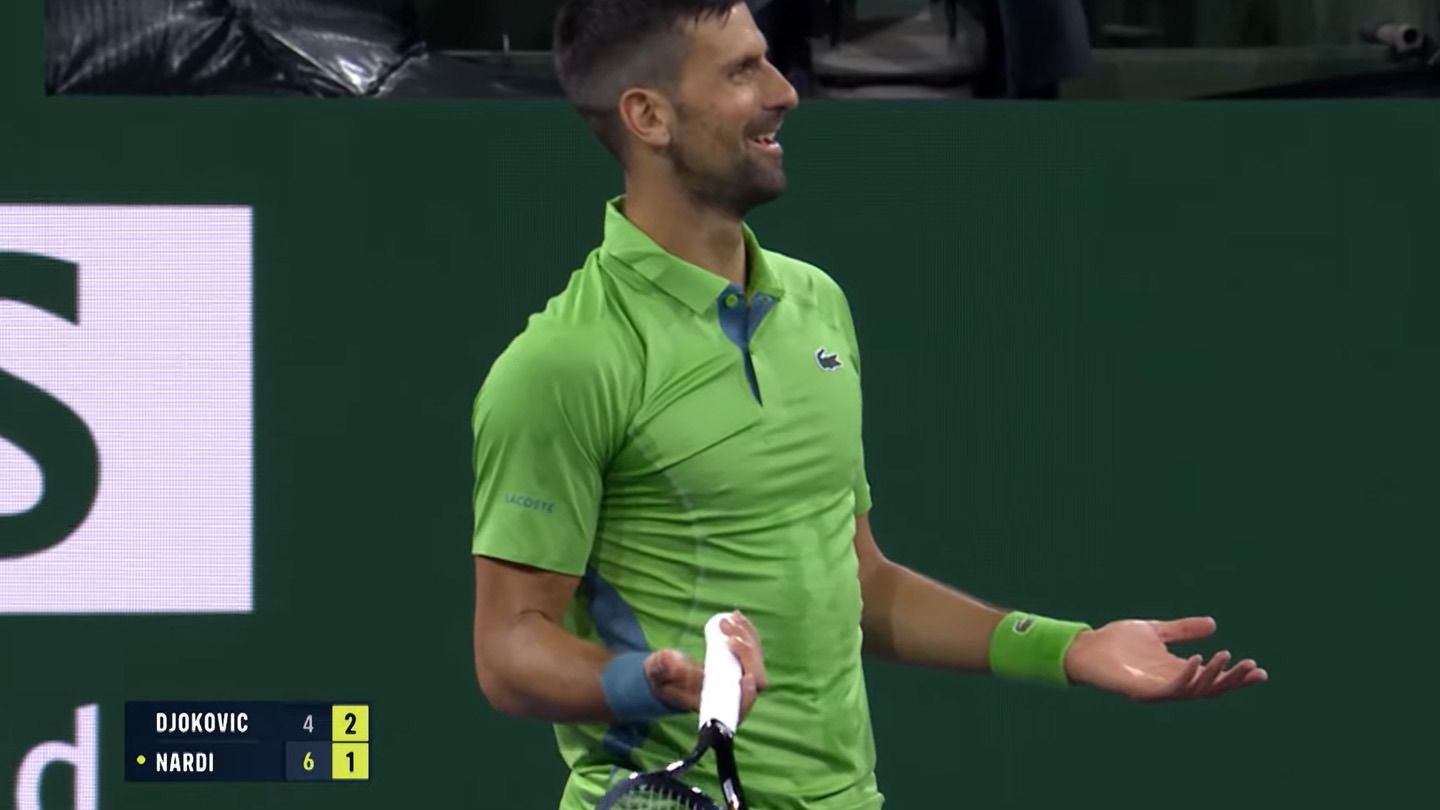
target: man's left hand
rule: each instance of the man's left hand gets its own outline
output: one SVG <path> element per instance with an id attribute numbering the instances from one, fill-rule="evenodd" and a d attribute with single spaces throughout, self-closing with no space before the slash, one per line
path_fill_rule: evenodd
<path id="1" fill-rule="evenodd" d="M 1203 656 L 1196 655 L 1183 659 L 1169 653 L 1166 644 L 1204 639 L 1215 632 L 1217 622 L 1209 617 L 1192 617 L 1168 621 L 1148 620 L 1123 620 L 1112 622 L 1096 630 L 1081 631 L 1065 654 L 1064 667 L 1070 680 L 1120 694 L 1140 702 L 1212 698 L 1232 690 L 1268 680 L 1268 673 L 1252 659 L 1246 659 L 1226 669 L 1231 657 L 1226 649 L 1216 653 L 1202 668 Z"/>

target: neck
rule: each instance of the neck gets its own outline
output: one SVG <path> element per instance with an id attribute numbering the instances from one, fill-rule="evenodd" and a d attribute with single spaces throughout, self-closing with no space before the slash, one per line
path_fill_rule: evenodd
<path id="1" fill-rule="evenodd" d="M 746 289 L 747 258 L 740 218 L 731 213 L 699 203 L 672 184 L 640 184 L 627 177 L 624 213 L 627 219 L 669 253 L 689 263 L 721 276 L 742 289 Z"/>

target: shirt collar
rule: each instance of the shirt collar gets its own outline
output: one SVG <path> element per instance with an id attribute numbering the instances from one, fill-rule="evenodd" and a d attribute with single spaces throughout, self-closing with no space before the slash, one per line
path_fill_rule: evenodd
<path id="1" fill-rule="evenodd" d="M 624 194 L 607 201 L 606 206 L 602 252 L 634 270 L 699 314 L 705 312 L 715 305 L 715 300 L 731 285 L 723 277 L 671 255 L 625 217 L 623 212 Z M 742 221 L 742 228 L 749 264 L 749 293 L 764 292 L 775 298 L 782 297 L 783 287 L 779 278 L 767 261 L 753 231 Z"/>

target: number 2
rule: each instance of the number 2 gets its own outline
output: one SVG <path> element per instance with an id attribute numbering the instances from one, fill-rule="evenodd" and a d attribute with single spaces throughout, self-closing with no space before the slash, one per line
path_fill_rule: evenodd
<path id="1" fill-rule="evenodd" d="M 302 726 L 306 732 L 313 733 L 314 730 L 313 715 L 307 715 L 302 725 Z"/>
<path id="2" fill-rule="evenodd" d="M 349 720 L 345 734 L 355 734 L 355 725 L 357 721 L 357 717 L 355 713 L 351 712 L 346 712 L 345 717 Z"/>

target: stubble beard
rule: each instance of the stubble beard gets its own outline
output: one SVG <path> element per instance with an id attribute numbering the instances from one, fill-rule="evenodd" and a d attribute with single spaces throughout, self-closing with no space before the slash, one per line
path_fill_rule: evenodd
<path id="1" fill-rule="evenodd" d="M 738 160 L 723 169 L 708 164 L 684 145 L 696 139 L 682 137 L 673 142 L 669 154 L 674 173 L 681 187 L 700 205 L 720 210 L 741 219 L 752 209 L 778 198 L 786 191 L 787 181 L 782 165 L 763 156 L 750 154 L 748 145 L 743 147 L 746 151 Z"/>

